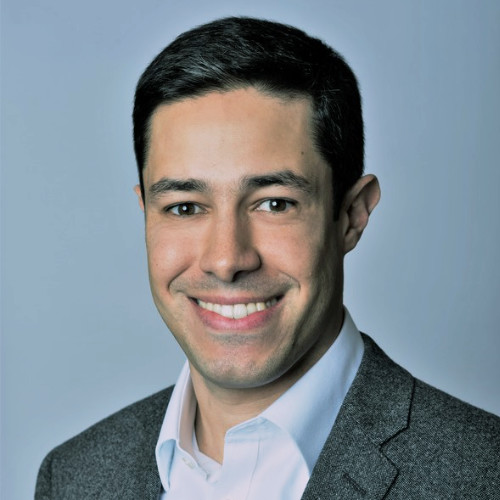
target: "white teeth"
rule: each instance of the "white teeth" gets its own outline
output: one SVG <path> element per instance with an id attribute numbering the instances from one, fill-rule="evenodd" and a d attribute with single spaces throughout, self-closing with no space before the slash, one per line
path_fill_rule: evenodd
<path id="1" fill-rule="evenodd" d="M 220 314 L 225 317 L 230 318 L 234 318 L 234 307 L 231 305 L 222 305 Z"/>
<path id="2" fill-rule="evenodd" d="M 213 303 L 205 302 L 201 300 L 196 300 L 199 306 L 205 309 L 216 313 L 227 318 L 236 319 L 240 319 L 259 311 L 262 311 L 276 304 L 278 300 L 275 298 L 265 302 L 250 303 L 244 304 L 224 305 Z"/>
<path id="3" fill-rule="evenodd" d="M 247 316 L 248 314 L 248 307 L 244 304 L 237 304 L 233 306 L 233 318 L 236 319 L 243 318 Z"/>
<path id="4" fill-rule="evenodd" d="M 255 303 L 250 303 L 246 305 L 247 312 L 248 314 L 252 314 L 257 311 L 257 307 Z"/>

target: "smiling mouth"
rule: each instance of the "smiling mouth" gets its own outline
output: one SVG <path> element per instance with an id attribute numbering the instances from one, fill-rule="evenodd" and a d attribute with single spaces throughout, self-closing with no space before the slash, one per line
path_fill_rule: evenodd
<path id="1" fill-rule="evenodd" d="M 264 302 L 254 302 L 235 304 L 231 305 L 206 302 L 195 298 L 195 302 L 202 308 L 220 315 L 227 318 L 234 319 L 239 319 L 244 318 L 252 314 L 263 311 L 275 305 L 280 300 L 276 297 Z"/>

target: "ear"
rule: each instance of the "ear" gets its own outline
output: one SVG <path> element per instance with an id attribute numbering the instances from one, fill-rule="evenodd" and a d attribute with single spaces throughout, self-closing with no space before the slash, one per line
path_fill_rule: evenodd
<path id="1" fill-rule="evenodd" d="M 370 174 L 359 179 L 346 194 L 343 201 L 339 217 L 344 241 L 344 255 L 354 249 L 360 239 L 363 232 L 368 223 L 369 217 L 371 213 L 379 201 L 381 192 L 378 180 L 374 175 Z"/>
<path id="2" fill-rule="evenodd" d="M 139 205 L 142 211 L 144 212 L 144 202 L 139 184 L 134 187 L 134 190 L 138 198 Z"/>

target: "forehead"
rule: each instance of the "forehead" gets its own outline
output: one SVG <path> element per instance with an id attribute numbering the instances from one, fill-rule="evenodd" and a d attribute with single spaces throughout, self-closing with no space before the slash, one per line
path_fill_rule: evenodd
<path id="1" fill-rule="evenodd" d="M 277 170 L 298 170 L 301 175 L 308 174 L 314 177 L 318 163 L 324 163 L 314 147 L 311 124 L 312 110 L 310 100 L 305 97 L 286 98 L 265 94 L 251 87 L 223 92 L 214 92 L 198 97 L 187 99 L 158 107 L 151 119 L 149 149 L 144 174 L 145 183 L 150 185 L 163 177 L 197 177 L 219 182 L 253 174 L 258 175 Z"/>

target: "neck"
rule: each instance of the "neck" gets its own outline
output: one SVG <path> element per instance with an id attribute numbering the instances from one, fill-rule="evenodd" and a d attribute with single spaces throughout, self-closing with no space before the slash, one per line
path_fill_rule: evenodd
<path id="1" fill-rule="evenodd" d="M 257 416 L 272 404 L 313 366 L 329 348 L 340 331 L 340 324 L 336 335 L 315 352 L 315 356 L 306 356 L 290 370 L 276 380 L 263 386 L 248 388 L 229 388 L 218 385 L 205 378 L 192 364 L 190 364 L 193 387 L 197 402 L 195 429 L 198 446 L 201 452 L 220 463 L 223 463 L 225 435 L 230 428 Z"/>
<path id="2" fill-rule="evenodd" d="M 197 407 L 195 423 L 196 437 L 200 451 L 222 464 L 223 460 L 225 434 L 229 429 L 258 415 L 274 402 L 283 392 L 274 387 L 267 390 L 258 389 L 236 390 L 215 388 L 192 370 L 193 386 L 197 401 Z"/>

